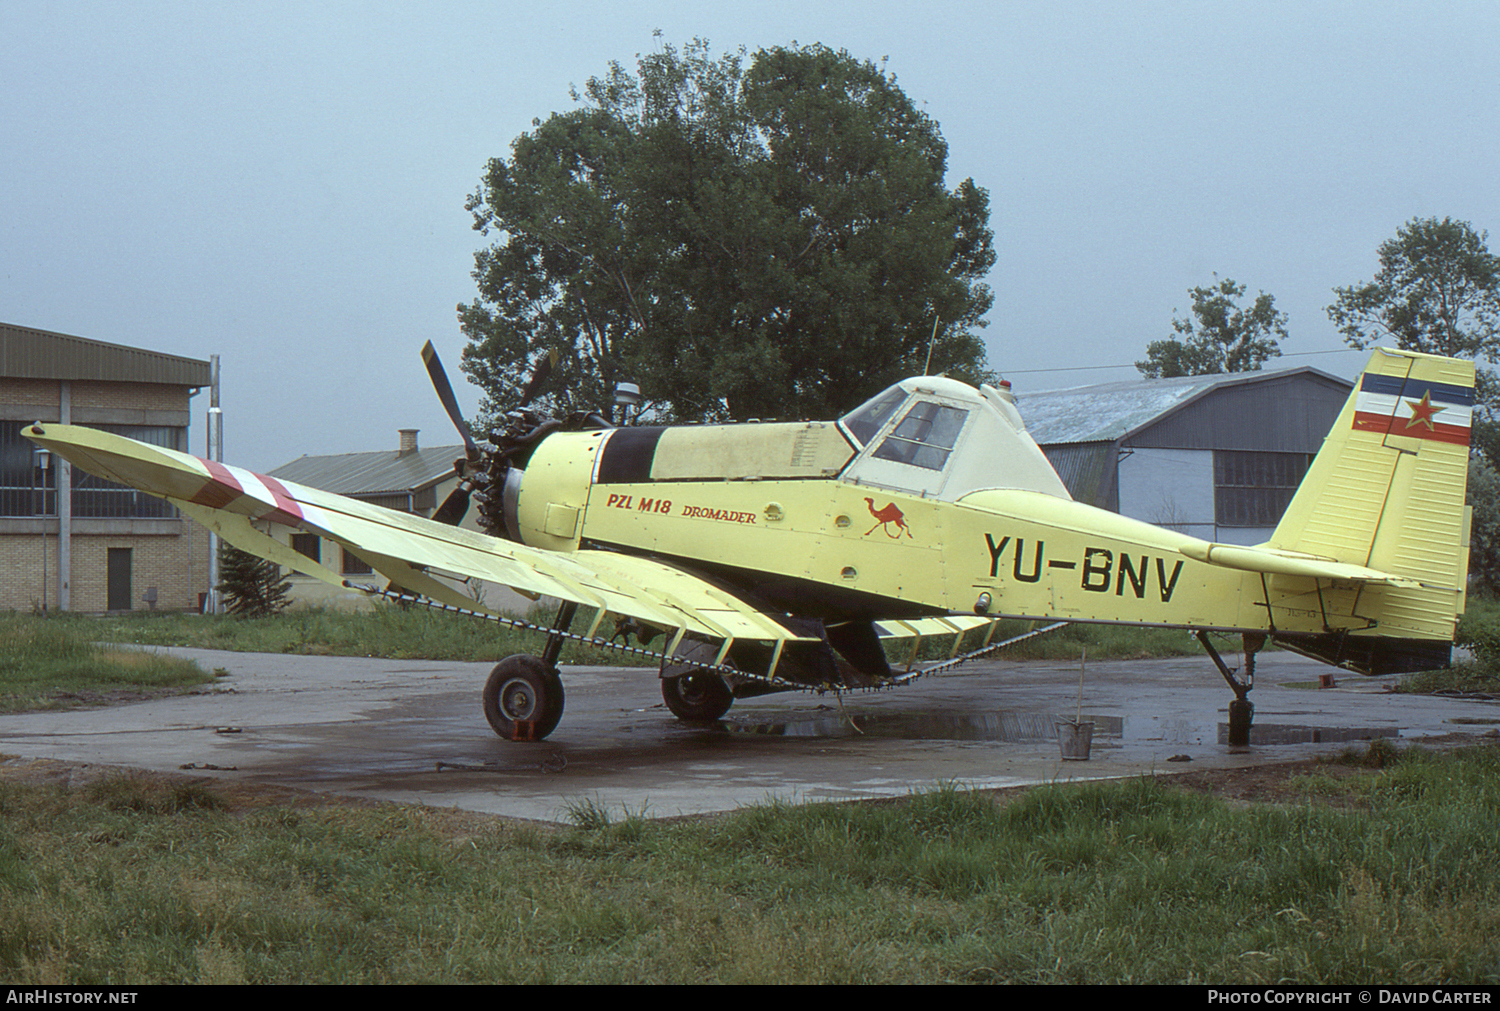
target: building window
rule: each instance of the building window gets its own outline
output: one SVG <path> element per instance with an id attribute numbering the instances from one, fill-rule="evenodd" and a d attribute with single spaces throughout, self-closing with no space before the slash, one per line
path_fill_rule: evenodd
<path id="1" fill-rule="evenodd" d="M 306 533 L 291 533 L 290 546 L 296 551 L 315 562 L 321 563 L 321 541 L 317 535 Z"/>
<path id="2" fill-rule="evenodd" d="M 56 487 L 57 473 L 62 461 L 54 456 L 45 478 L 37 465 L 34 443 L 24 437 L 22 430 L 32 422 L 0 420 L 0 517 L 57 516 Z M 72 473 L 72 513 L 75 518 L 175 518 L 178 511 L 166 501 L 73 468 Z M 182 449 L 185 442 L 185 429 L 171 426 L 101 425 L 86 426 L 168 449 Z"/>
<path id="3" fill-rule="evenodd" d="M 51 516 L 56 514 L 56 472 L 59 461 L 55 456 L 45 474 L 39 467 L 35 444 L 21 434 L 23 427 L 31 423 L 19 421 L 0 421 L 0 516 L 9 517 Z"/>
<path id="4" fill-rule="evenodd" d="M 1278 524 L 1306 472 L 1311 459 L 1310 454 L 1215 450 L 1214 455 L 1216 525 L 1228 527 L 1273 527 Z"/>
<path id="5" fill-rule="evenodd" d="M 344 547 L 342 551 L 342 573 L 350 575 L 370 575 L 373 571 L 371 567 Z"/>
<path id="6" fill-rule="evenodd" d="M 164 500 L 84 472 L 76 468 L 72 472 L 72 510 L 75 518 L 175 518 L 178 511 Z M 150 445 L 180 451 L 185 449 L 186 430 L 180 427 L 161 426 L 96 424 L 88 427 L 133 439 Z"/>

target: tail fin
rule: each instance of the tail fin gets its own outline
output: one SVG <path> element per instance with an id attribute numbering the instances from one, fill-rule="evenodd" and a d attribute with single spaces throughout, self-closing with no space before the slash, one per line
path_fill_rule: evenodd
<path id="1" fill-rule="evenodd" d="M 1354 636 L 1425 640 L 1434 648 L 1451 643 L 1456 617 L 1463 609 L 1468 557 L 1468 521 L 1465 498 L 1475 377 L 1474 362 L 1410 352 L 1376 349 L 1268 545 L 1360 565 L 1420 581 L 1421 588 L 1367 587 L 1355 604 L 1354 614 L 1370 622 L 1370 628 L 1349 632 Z"/>

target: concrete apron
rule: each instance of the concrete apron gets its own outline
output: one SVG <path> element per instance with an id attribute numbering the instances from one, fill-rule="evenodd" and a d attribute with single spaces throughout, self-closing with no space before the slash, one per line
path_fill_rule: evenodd
<path id="1" fill-rule="evenodd" d="M 730 810 L 774 798 L 792 801 L 891 798 L 946 782 L 985 788 L 1267 764 L 1336 753 L 1357 740 L 1383 736 L 1404 742 L 1459 733 L 1480 737 L 1500 725 L 1500 705 L 1383 693 L 1388 682 L 1335 672 L 1339 687 L 1318 689 L 1318 675 L 1333 669 L 1286 653 L 1267 653 L 1258 658 L 1252 747 L 1232 750 L 1224 742 L 1230 691 L 1206 657 L 1089 663 L 1084 674 L 1081 715 L 1094 724 L 1088 760 L 1062 760 L 1055 722 L 1080 715 L 1078 663 L 985 661 L 893 691 L 820 696 L 788 693 L 737 702 L 718 724 L 684 725 L 662 706 L 655 669 L 563 667 L 567 711 L 550 739 L 533 745 L 503 741 L 490 732 L 478 696 L 491 664 L 171 650 L 230 673 L 209 693 L 90 710 L 0 716 L 0 754 L 163 771 L 193 770 L 204 777 L 550 821 L 565 820 L 570 805 L 589 801 L 612 810 L 662 817 Z"/>

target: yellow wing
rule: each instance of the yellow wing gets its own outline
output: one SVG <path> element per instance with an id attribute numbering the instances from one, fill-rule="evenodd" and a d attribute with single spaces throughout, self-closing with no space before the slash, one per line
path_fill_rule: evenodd
<path id="1" fill-rule="evenodd" d="M 345 585 L 341 577 L 257 529 L 255 522 L 281 523 L 332 540 L 355 553 L 392 582 L 452 606 L 486 610 L 422 570 L 433 569 L 505 584 L 529 595 L 547 595 L 598 609 L 595 628 L 606 614 L 629 616 L 661 628 L 721 640 L 811 641 L 704 580 L 658 561 L 611 552 L 584 550 L 565 554 L 545 551 L 455 527 L 88 428 L 47 423 L 26 427 L 24 435 L 89 472 L 166 499 L 234 546 L 336 585 Z"/>

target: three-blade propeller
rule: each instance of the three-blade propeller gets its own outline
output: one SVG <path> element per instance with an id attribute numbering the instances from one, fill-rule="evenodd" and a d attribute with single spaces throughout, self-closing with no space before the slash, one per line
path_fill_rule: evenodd
<path id="1" fill-rule="evenodd" d="M 457 526 L 462 522 L 469 508 L 477 466 L 483 463 L 483 453 L 473 438 L 459 406 L 445 370 L 431 341 L 423 345 L 421 354 L 432 384 L 450 419 L 463 438 L 467 460 L 456 462 L 455 469 L 460 478 L 458 485 L 445 499 L 432 516 L 434 520 L 449 525 Z M 466 462 L 476 468 L 465 466 Z"/>
<path id="2" fill-rule="evenodd" d="M 421 354 L 431 381 L 449 417 L 463 438 L 468 459 L 472 462 L 478 462 L 481 456 L 481 451 L 472 436 L 458 404 L 454 392 L 433 344 L 429 339 L 423 346 Z"/>
<path id="3" fill-rule="evenodd" d="M 427 341 L 422 348 L 421 354 L 431 382 L 445 410 L 464 441 L 466 459 L 455 462 L 455 471 L 460 477 L 459 484 L 434 513 L 432 519 L 455 526 L 461 523 L 468 510 L 474 486 L 485 484 L 491 464 L 487 454 L 475 441 L 459 406 L 451 384 L 432 341 Z M 524 387 L 518 409 L 525 409 L 540 392 L 556 363 L 556 351 L 540 359 Z"/>

